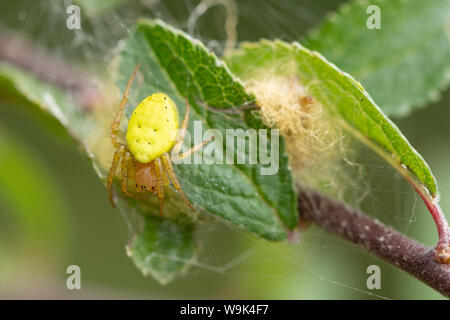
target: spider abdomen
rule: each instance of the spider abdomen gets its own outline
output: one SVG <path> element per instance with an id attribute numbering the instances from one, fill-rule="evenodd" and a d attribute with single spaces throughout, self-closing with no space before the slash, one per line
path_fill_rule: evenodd
<path id="1" fill-rule="evenodd" d="M 143 163 L 148 163 L 161 156 L 162 154 L 171 150 L 177 138 L 179 126 L 179 119 L 177 107 L 172 99 L 164 93 L 154 93 L 143 100 L 135 109 L 128 123 L 127 136 L 127 143 L 130 151 L 138 162 Z"/>
<path id="2" fill-rule="evenodd" d="M 138 192 L 149 192 L 156 193 L 157 189 L 157 176 L 154 164 L 153 162 L 146 164 L 137 162 L 134 164 L 135 174 L 134 178 L 135 182 L 135 190 Z"/>

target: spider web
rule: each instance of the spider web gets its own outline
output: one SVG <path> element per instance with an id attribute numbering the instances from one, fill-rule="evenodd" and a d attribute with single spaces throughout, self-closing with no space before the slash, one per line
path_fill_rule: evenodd
<path id="1" fill-rule="evenodd" d="M 196 285 L 185 289 L 177 288 L 178 292 L 165 291 L 169 297 L 185 297 L 301 299 L 322 298 L 340 298 L 387 299 L 401 296 L 401 289 L 395 290 L 395 282 L 400 286 L 404 282 L 395 280 L 398 272 L 357 248 L 326 233 L 313 226 L 293 236 L 291 241 L 286 243 L 272 243 L 222 222 L 200 223 L 197 233 L 201 247 L 201 254 L 198 261 L 184 261 L 193 267 L 182 282 Z M 66 61 L 85 65 L 101 71 L 109 64 L 118 40 L 130 34 L 130 28 L 140 16 L 158 17 L 177 27 L 187 30 L 219 55 L 235 45 L 237 41 L 279 38 L 286 41 L 297 41 L 306 29 L 314 27 L 328 10 L 332 10 L 338 5 L 334 2 L 290 1 L 243 1 L 237 3 L 231 0 L 213 1 L 168 1 L 146 0 L 118 5 L 100 14 L 88 13 L 81 7 L 83 29 L 65 31 L 55 38 L 53 30 L 65 26 L 66 8 L 72 3 L 68 1 L 53 3 L 39 2 L 40 9 L 30 12 L 29 8 L 36 8 L 33 0 L 22 1 L 17 17 L 22 23 L 20 31 L 33 35 L 35 42 L 45 47 L 49 47 Z M 343 200 L 408 235 L 415 226 L 418 209 L 423 216 L 423 209 L 415 194 L 392 168 L 357 142 L 351 141 L 345 147 L 346 152 L 338 162 L 320 164 L 327 167 L 328 179 L 326 191 L 331 196 Z M 366 269 L 371 263 L 382 267 L 382 290 L 368 290 L 366 284 L 367 274 Z M 123 214 L 131 239 L 134 235 L 138 219 Z M 310 177 L 318 174 L 323 167 L 319 166 L 307 173 Z M 383 286 L 388 282 L 394 282 L 385 290 Z"/>

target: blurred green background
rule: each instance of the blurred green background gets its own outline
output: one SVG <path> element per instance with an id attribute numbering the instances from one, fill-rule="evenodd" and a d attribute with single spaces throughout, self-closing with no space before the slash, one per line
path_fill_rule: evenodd
<path id="1" fill-rule="evenodd" d="M 30 109 L 6 99 L 0 99 L 0 298 L 134 298 L 169 299 L 173 298 L 298 299 L 441 299 L 440 295 L 413 278 L 369 255 L 363 251 L 313 226 L 301 234 L 297 244 L 274 244 L 220 225 L 204 226 L 198 230 L 198 236 L 203 239 L 201 259 L 186 276 L 163 287 L 151 278 L 145 278 L 126 255 L 124 248 L 131 235 L 127 224 L 129 220 L 110 206 L 104 186 L 78 150 L 77 145 L 52 121 Z M 0 28 L 22 32 L 38 45 L 50 50 L 67 62 L 87 66 L 93 71 L 102 69 L 110 62 L 112 50 L 139 16 L 159 17 L 176 26 L 186 29 L 187 19 L 199 1 L 78 1 L 82 8 L 82 31 L 68 30 L 65 26 L 67 1 L 34 1 L 22 0 L 3 2 L 0 14 Z M 437 237 L 433 221 L 418 197 L 386 164 L 374 159 L 373 164 L 365 168 L 371 190 L 359 206 L 365 211 L 411 237 L 429 245 L 435 244 Z M 327 12 L 336 9 L 340 1 L 249 1 L 237 1 L 239 12 L 238 41 L 280 38 L 287 41 L 298 40 L 308 29 L 317 25 Z M 445 196 L 450 190 L 450 147 L 449 111 L 450 93 L 447 89 L 439 102 L 414 112 L 406 118 L 394 120 L 415 147 L 427 160 L 438 180 L 444 212 L 450 211 L 450 200 Z M 194 35 L 220 53 L 226 36 L 224 30 L 225 10 L 219 6 L 210 9 L 196 24 Z M 66 290 L 66 268 L 73 263 L 81 267 L 82 290 Z M 366 286 L 366 268 L 373 264 L 380 265 L 382 273 L 382 290 L 369 290 Z"/>

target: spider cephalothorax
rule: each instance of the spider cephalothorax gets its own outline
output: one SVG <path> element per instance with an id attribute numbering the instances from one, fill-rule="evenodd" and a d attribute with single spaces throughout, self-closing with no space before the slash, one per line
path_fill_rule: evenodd
<path id="1" fill-rule="evenodd" d="M 164 193 L 163 188 L 171 183 L 180 194 L 188 206 L 194 209 L 182 191 L 172 165 L 171 153 L 177 155 L 177 160 L 185 159 L 200 149 L 212 139 L 210 138 L 184 152 L 181 151 L 189 117 L 189 104 L 186 100 L 186 110 L 179 134 L 180 127 L 177 107 L 171 98 L 163 93 L 155 93 L 142 100 L 133 112 L 128 124 L 126 136 L 126 144 L 118 142 L 120 120 L 128 99 L 128 94 L 133 81 L 139 69 L 139 64 L 131 76 L 125 89 L 118 113 L 111 126 L 111 141 L 116 149 L 111 166 L 107 182 L 108 195 L 113 207 L 114 203 L 112 196 L 112 184 L 118 164 L 121 163 L 122 193 L 130 197 L 141 198 L 151 194 L 157 194 L 160 205 L 160 215 L 162 213 Z M 134 181 L 134 192 L 129 191 L 129 180 Z"/>

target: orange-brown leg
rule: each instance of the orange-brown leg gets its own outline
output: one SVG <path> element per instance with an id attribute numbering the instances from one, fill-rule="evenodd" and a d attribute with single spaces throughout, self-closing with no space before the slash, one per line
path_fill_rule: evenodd
<path id="1" fill-rule="evenodd" d="M 169 154 L 168 153 L 164 153 L 162 157 L 163 163 L 169 177 L 173 185 L 177 191 L 181 196 L 186 204 L 193 210 L 195 211 L 195 209 L 189 201 L 185 195 L 182 190 L 179 182 L 176 176 L 175 172 L 173 168 L 171 159 Z"/>
<path id="2" fill-rule="evenodd" d="M 160 216 L 162 216 L 163 210 L 163 204 L 164 192 L 163 188 L 164 182 L 163 174 L 164 176 L 161 160 L 158 158 L 154 160 L 155 162 L 155 166 L 157 178 L 157 193 L 159 201 L 160 207 Z"/>
<path id="3" fill-rule="evenodd" d="M 140 64 L 138 64 L 130 77 L 124 92 L 119 108 L 119 110 L 111 126 L 111 142 L 116 148 L 118 144 L 117 139 L 117 135 L 119 131 L 119 126 L 123 111 L 125 109 L 128 99 L 129 91 L 131 87 L 135 77 L 140 67 Z"/>
<path id="4" fill-rule="evenodd" d="M 178 161 L 185 159 L 192 155 L 194 153 L 201 149 L 209 142 L 214 138 L 213 136 L 205 140 L 201 143 L 189 149 L 182 153 L 180 153 L 181 149 L 183 145 L 184 137 L 187 129 L 189 118 L 189 114 L 190 108 L 188 100 L 186 98 L 186 110 L 184 118 L 182 124 L 180 128 L 180 133 L 174 146 L 172 149 L 171 154 L 175 156 L 175 160 Z"/>
<path id="5" fill-rule="evenodd" d="M 121 145 L 116 149 L 113 159 L 109 173 L 109 175 L 107 181 L 107 188 L 109 199 L 113 207 L 115 207 L 115 204 L 112 197 L 112 184 L 115 174 L 115 172 L 121 157 L 122 156 L 125 149 L 125 146 Z"/>
<path id="6" fill-rule="evenodd" d="M 208 143 L 215 138 L 212 136 L 203 141 L 203 142 L 197 145 L 196 145 L 182 153 L 178 154 L 176 160 L 179 161 L 180 161 L 189 157 L 193 154 L 200 150 Z"/>

